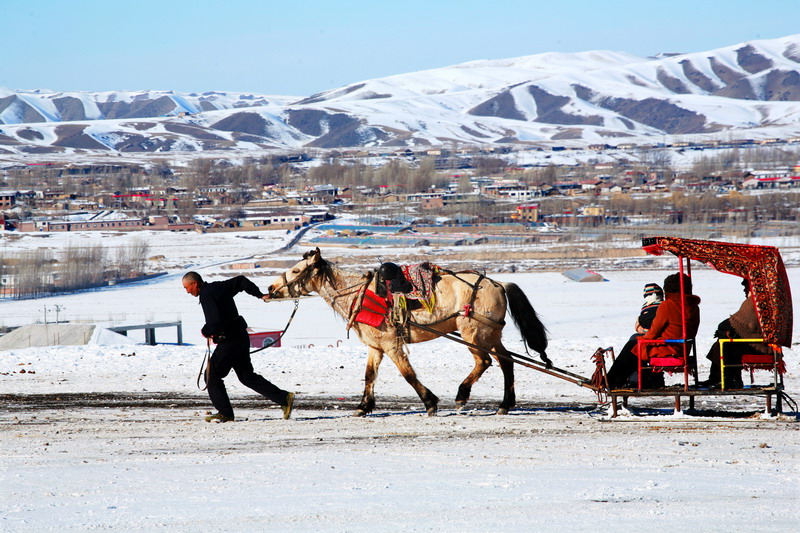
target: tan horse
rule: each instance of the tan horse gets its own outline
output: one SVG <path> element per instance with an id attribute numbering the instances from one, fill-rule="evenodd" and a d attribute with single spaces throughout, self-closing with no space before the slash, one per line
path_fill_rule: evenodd
<path id="1" fill-rule="evenodd" d="M 418 380 L 403 348 L 403 342 L 414 343 L 429 341 L 443 334 L 459 332 L 462 339 L 475 347 L 468 347 L 475 360 L 474 368 L 459 387 L 455 402 L 460 409 L 467 403 L 473 385 L 491 364 L 489 350 L 499 354 L 508 354 L 501 341 L 507 304 L 527 346 L 539 353 L 545 363 L 550 364 L 545 352 L 547 345 L 546 331 L 527 298 L 518 286 L 512 283 L 500 283 L 473 272 L 441 274 L 435 286 L 435 306 L 431 314 L 425 309 L 410 311 L 410 321 L 422 327 L 411 326 L 404 342 L 397 325 L 388 317 L 378 328 L 352 321 L 353 311 L 366 286 L 375 291 L 375 282 L 370 273 L 366 274 L 345 271 L 324 260 L 318 248 L 303 255 L 303 259 L 287 271 L 268 288 L 272 297 L 292 297 L 317 292 L 357 333 L 361 341 L 369 347 L 363 396 L 354 416 L 363 416 L 373 411 L 375 405 L 374 386 L 379 366 L 385 353 L 394 362 L 402 375 L 418 394 L 430 416 L 436 415 L 439 398 Z M 505 394 L 496 413 L 505 415 L 515 405 L 514 368 L 511 358 L 494 356 L 503 372 Z"/>

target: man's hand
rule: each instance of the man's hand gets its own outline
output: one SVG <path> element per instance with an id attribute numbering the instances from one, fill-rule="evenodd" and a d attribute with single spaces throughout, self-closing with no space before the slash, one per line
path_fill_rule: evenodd
<path id="1" fill-rule="evenodd" d="M 266 302 L 270 300 L 270 295 L 268 294 L 266 294 L 262 296 L 261 299 Z"/>

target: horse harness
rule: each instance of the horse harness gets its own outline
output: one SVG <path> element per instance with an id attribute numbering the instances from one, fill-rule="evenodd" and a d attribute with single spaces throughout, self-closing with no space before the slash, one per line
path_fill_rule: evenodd
<path id="1" fill-rule="evenodd" d="M 412 317 L 411 313 L 406 309 L 393 306 L 388 314 L 398 333 L 398 337 L 407 342 L 410 338 L 412 326 L 430 331 L 432 327 L 460 316 L 473 319 L 495 329 L 503 329 L 505 321 L 497 321 L 487 316 L 474 312 L 474 303 L 483 280 L 487 280 L 495 285 L 500 285 L 482 273 L 475 271 L 465 271 L 455 272 L 443 269 L 437 267 L 438 271 L 451 276 L 468 285 L 471 289 L 469 301 L 462 309 L 436 321 L 423 323 L 416 322 Z M 366 280 L 363 284 L 356 299 L 353 304 L 348 322 L 348 331 L 352 326 L 357 314 L 361 309 L 366 296 L 366 290 L 372 278 L 372 272 L 368 272 L 365 276 Z M 457 274 L 475 274 L 479 277 L 473 284 Z"/>
<path id="2" fill-rule="evenodd" d="M 436 321 L 420 324 L 413 320 L 409 312 L 399 313 L 393 313 L 392 321 L 400 334 L 405 340 L 410 339 L 410 327 L 415 326 L 422 326 L 431 327 L 450 320 L 456 317 L 461 316 L 473 319 L 493 328 L 501 329 L 505 326 L 505 321 L 498 321 L 474 311 L 474 303 L 482 283 L 485 279 L 497 286 L 499 284 L 482 273 L 471 270 L 456 272 L 438 268 L 439 272 L 452 276 L 471 287 L 471 292 L 469 301 L 462 309 Z M 358 286 L 358 291 L 349 311 L 347 329 L 348 333 L 354 324 L 356 317 L 363 307 L 364 299 L 369 297 L 367 291 L 369 285 L 375 277 L 373 271 L 368 271 L 362 277 L 361 281 L 349 287 L 335 290 L 340 295 Z M 319 262 L 307 264 L 294 280 L 289 281 L 284 271 L 281 275 L 281 279 L 290 297 L 295 298 L 309 294 L 306 284 L 313 275 L 313 269 L 320 267 Z M 476 274 L 478 278 L 475 283 L 469 282 L 458 274 Z"/>

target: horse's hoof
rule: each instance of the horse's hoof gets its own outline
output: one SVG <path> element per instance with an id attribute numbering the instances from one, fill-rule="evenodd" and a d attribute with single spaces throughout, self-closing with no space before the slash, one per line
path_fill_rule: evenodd
<path id="1" fill-rule="evenodd" d="M 496 412 L 497 415 L 507 415 L 509 412 L 509 410 L 510 409 L 501 407 Z"/>
<path id="2" fill-rule="evenodd" d="M 432 407 L 427 409 L 427 414 L 429 417 L 433 417 L 437 415 L 438 408 L 436 407 Z"/>
<path id="3" fill-rule="evenodd" d="M 466 402 L 455 402 L 455 408 L 457 412 L 462 412 L 466 410 Z"/>
<path id="4" fill-rule="evenodd" d="M 367 414 L 367 412 L 363 410 L 359 409 L 355 411 L 352 416 L 355 417 L 365 417 Z"/>

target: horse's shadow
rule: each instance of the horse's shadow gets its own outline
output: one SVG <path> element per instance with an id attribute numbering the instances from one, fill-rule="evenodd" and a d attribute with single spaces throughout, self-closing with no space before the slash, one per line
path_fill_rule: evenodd
<path id="1" fill-rule="evenodd" d="M 505 415 L 497 415 L 495 409 L 485 408 L 464 409 L 460 410 L 454 409 L 440 409 L 434 417 L 429 417 L 426 410 L 421 409 L 403 410 L 393 410 L 371 413 L 359 418 L 343 412 L 339 414 L 328 414 L 313 416 L 296 416 L 291 419 L 298 422 L 307 421 L 334 420 L 351 418 L 376 419 L 415 416 L 429 418 L 478 417 L 512 416 L 512 417 L 527 416 L 548 413 L 575 414 L 590 414 L 597 409 L 592 406 L 556 406 L 552 407 L 538 407 L 516 408 Z M 270 421 L 270 418 L 264 418 L 259 421 Z"/>

